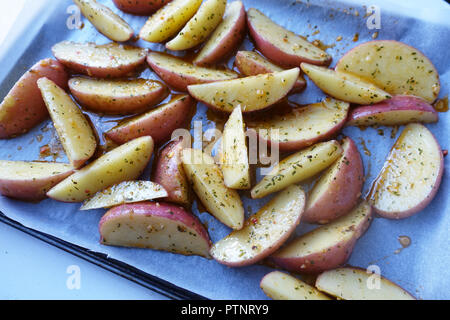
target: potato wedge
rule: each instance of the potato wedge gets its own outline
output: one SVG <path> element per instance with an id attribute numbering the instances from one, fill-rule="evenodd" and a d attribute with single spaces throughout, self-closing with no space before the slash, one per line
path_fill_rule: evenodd
<path id="1" fill-rule="evenodd" d="M 249 121 L 248 126 L 256 131 L 259 138 L 266 141 L 268 145 L 278 144 L 280 151 L 295 151 L 332 137 L 337 134 L 344 125 L 346 121 L 349 108 L 349 104 L 342 101 L 326 98 L 322 102 L 308 105 L 303 107 L 292 108 L 288 113 L 276 114 L 265 120 Z"/>
<path id="2" fill-rule="evenodd" d="M 174 56 L 156 52 L 152 52 L 148 55 L 147 62 L 155 73 L 170 86 L 179 91 L 187 92 L 187 87 L 192 84 L 207 83 L 232 79 L 236 79 L 238 77 L 237 73 L 230 70 L 222 70 L 200 67 L 195 66 L 192 64 Z"/>
<path id="3" fill-rule="evenodd" d="M 112 186 L 97 193 L 92 197 L 84 202 L 80 210 L 83 211 L 104 208 L 109 208 L 124 204 L 140 202 L 167 197 L 167 191 L 160 185 L 150 181 L 126 181 Z"/>
<path id="4" fill-rule="evenodd" d="M 118 114 L 122 115 L 141 112 L 156 105 L 162 101 L 168 96 L 169 92 L 168 88 L 163 84 L 157 81 L 143 79 L 121 80 L 115 80 L 95 79 L 83 77 L 76 77 L 69 80 L 69 87 L 72 94 L 79 103 L 84 107 L 96 112 L 107 114 Z"/>
<path id="5" fill-rule="evenodd" d="M 440 90 L 439 74 L 433 64 L 425 55 L 415 48 L 404 43 L 392 40 L 377 40 L 364 43 L 351 50 L 340 59 L 336 66 L 336 70 L 348 72 L 358 75 L 372 82 L 380 88 L 393 95 L 413 95 L 421 97 L 431 104 L 437 98 Z"/>
<path id="6" fill-rule="evenodd" d="M 331 223 L 318 228 L 303 235 L 297 238 L 271 256 L 271 260 L 276 264 L 284 269 L 294 272 L 315 274 L 341 266 L 348 260 L 357 241 L 365 232 L 368 228 L 372 219 L 372 208 L 365 201 L 347 215 L 340 218 Z"/>
<path id="7" fill-rule="evenodd" d="M 47 191 L 64 179 L 71 175 L 74 171 L 73 167 L 68 164 L 59 163 L 41 162 L 7 161 L 0 159 L 0 194 L 12 198 L 28 201 L 37 201 L 45 199 Z"/>
<path id="8" fill-rule="evenodd" d="M 134 36 L 134 31 L 127 22 L 117 15 L 111 9 L 104 5 L 99 3 L 95 0 L 73 0 L 74 2 L 79 8 L 81 12 L 92 24 L 98 31 L 111 40 L 119 42 L 124 42 L 129 40 Z"/>
<path id="9" fill-rule="evenodd" d="M 97 45 L 93 43 L 76 43 L 68 41 L 64 41 L 52 46 L 53 55 L 63 64 L 74 71 L 83 74 L 94 77 L 103 78 L 109 78 L 124 77 L 131 74 L 144 63 L 147 54 L 147 50 L 131 46 L 120 45 L 116 43 L 112 43 L 104 45 Z"/>
<path id="10" fill-rule="evenodd" d="M 79 168 L 88 160 L 93 156 L 97 146 L 97 142 L 96 137 L 92 128 L 85 116 L 65 91 L 50 80 L 46 78 L 40 78 L 37 83 L 52 120 L 57 133 L 65 152 L 70 162 L 74 168 Z"/>
<path id="11" fill-rule="evenodd" d="M 186 255 L 197 255 L 209 258 L 209 250 L 211 243 L 207 231 L 198 219 L 193 215 L 182 208 L 171 204 L 148 202 L 143 203 L 127 204 L 116 207 L 108 211 L 102 218 L 99 224 L 99 228 L 101 236 L 101 243 L 105 245 L 143 248 L 168 251 L 174 253 Z"/>
<path id="12" fill-rule="evenodd" d="M 142 136 L 152 136 L 155 143 L 159 144 L 169 139 L 175 129 L 181 128 L 189 117 L 194 103 L 193 99 L 186 95 L 176 95 L 172 100 L 167 103 L 145 113 L 137 116 L 126 119 L 104 134 L 116 143 L 121 144 Z"/>
<path id="13" fill-rule="evenodd" d="M 141 30 L 139 36 L 139 38 L 149 42 L 153 42 L 157 43 L 165 41 L 177 33 L 194 15 L 200 7 L 202 0 L 172 0 L 149 18 Z"/>
<path id="14" fill-rule="evenodd" d="M 192 97 L 204 103 L 210 107 L 217 110 L 230 113 L 239 105 L 242 107 L 242 112 L 246 113 L 261 110 L 269 107 L 278 102 L 282 99 L 290 92 L 298 78 L 300 70 L 297 68 L 289 70 L 247 77 L 239 79 L 220 81 L 212 83 L 193 85 L 188 86 L 188 90 Z"/>
<path id="15" fill-rule="evenodd" d="M 267 296 L 274 300 L 330 300 L 330 298 L 315 288 L 300 280 L 288 274 L 278 271 L 274 271 L 264 276 L 260 283 L 261 288 Z"/>
<path id="16" fill-rule="evenodd" d="M 391 151 L 386 160 L 381 172 L 373 184 L 371 191 L 368 197 L 376 212 L 384 218 L 395 219 L 399 219 L 406 218 L 417 213 L 426 207 L 432 200 L 438 191 L 442 178 L 444 167 L 444 162 L 441 148 L 432 133 L 424 126 L 420 124 L 409 124 L 405 128 L 395 143 Z"/>
<path id="17" fill-rule="evenodd" d="M 232 113 L 225 125 L 222 138 L 221 157 L 221 168 L 223 173 L 225 185 L 232 189 L 250 189 L 250 176 L 248 155 L 248 151 L 246 143 L 245 126 L 240 105 Z"/>
<path id="18" fill-rule="evenodd" d="M 205 0 L 196 13 L 187 23 L 175 38 L 166 43 L 166 48 L 173 51 L 186 50 L 192 48 L 205 41 L 209 35 L 213 32 L 222 20 L 225 11 L 227 0 Z"/>
<path id="19" fill-rule="evenodd" d="M 274 72 L 279 72 L 284 70 L 284 69 L 274 64 L 263 57 L 256 52 L 252 51 L 239 51 L 236 56 L 235 64 L 239 71 L 246 76 L 249 76 Z M 306 82 L 301 73 L 290 93 L 298 93 L 302 91 L 306 88 Z"/>
<path id="20" fill-rule="evenodd" d="M 342 153 L 342 146 L 335 140 L 319 143 L 301 151 L 293 154 L 282 160 L 278 164 L 274 166 L 270 173 L 263 178 L 251 191 L 251 196 L 253 199 L 262 198 L 272 193 L 282 190 L 290 185 L 295 184 L 311 177 L 330 166 L 339 158 Z"/>
<path id="21" fill-rule="evenodd" d="M 153 150 L 154 145 L 151 137 L 146 136 L 131 141 L 110 151 L 64 180 L 47 192 L 47 196 L 55 200 L 65 202 L 81 202 L 95 195 L 97 192 L 116 184 L 126 181 L 137 179 L 142 173 L 150 160 Z"/>
<path id="22" fill-rule="evenodd" d="M 68 77 L 63 65 L 57 61 L 52 59 L 45 59 L 38 62 L 19 79 L 0 104 L 0 139 L 11 138 L 26 132 L 41 122 L 48 117 L 48 112 L 36 82 L 40 77 L 47 77 L 63 88 L 67 88 Z"/>
<path id="23" fill-rule="evenodd" d="M 375 275 L 358 268 L 345 267 L 327 271 L 321 274 L 316 281 L 316 286 L 319 290 L 343 300 L 416 300 L 413 296 L 393 282 L 381 276 Z M 378 289 L 373 282 L 375 276 L 379 281 L 380 286 Z"/>
<path id="24" fill-rule="evenodd" d="M 304 63 L 302 63 L 301 68 L 306 75 L 324 92 L 335 98 L 348 102 L 359 104 L 372 104 L 391 98 L 390 94 L 375 86 L 374 84 L 355 75 L 343 72 L 337 72 L 331 69 Z"/>
<path id="25" fill-rule="evenodd" d="M 193 62 L 196 65 L 202 66 L 213 65 L 221 61 L 228 56 L 239 44 L 243 39 L 245 35 L 246 19 L 245 20 L 246 14 L 244 6 L 241 1 L 233 1 L 227 5 L 223 19 L 206 42 L 202 49 L 199 52 Z"/>
<path id="26" fill-rule="evenodd" d="M 309 223 L 318 223 L 322 224 L 327 223 L 346 214 L 356 206 L 360 198 L 364 182 L 364 166 L 360 154 L 356 145 L 350 137 L 345 137 L 342 144 L 343 152 L 340 158 L 331 166 L 327 169 L 313 187 L 309 194 L 303 220 Z"/>
<path id="27" fill-rule="evenodd" d="M 238 230 L 242 229 L 244 222 L 244 209 L 239 195 L 236 191 L 225 186 L 224 179 L 221 170 L 215 163 L 213 158 L 199 149 L 189 149 L 182 150 L 182 159 L 183 167 L 190 182 L 195 192 L 208 212 L 224 224 L 233 229 Z"/>
<path id="28" fill-rule="evenodd" d="M 301 217 L 304 210 L 305 202 L 305 195 L 303 191 L 299 186 L 293 185 L 280 193 L 255 214 L 246 220 L 244 228 L 240 230 L 232 232 L 226 237 L 213 245 L 210 251 L 211 256 L 217 261 L 222 264 L 233 267 L 247 266 L 258 262 L 271 254 L 279 248 L 288 238 L 300 222 Z"/>
<path id="29" fill-rule="evenodd" d="M 170 0 L 131 0 L 133 1 L 127 0 L 112 0 L 115 6 L 122 11 L 128 13 L 136 15 L 148 16 L 167 4 Z"/>
<path id="30" fill-rule="evenodd" d="M 349 116 L 347 124 L 349 126 L 365 126 L 380 125 L 389 126 L 400 125 L 415 122 L 432 123 L 438 121 L 438 114 L 434 108 L 423 99 L 415 96 L 398 95 L 373 105 L 358 107 L 352 110 Z"/>
<path id="31" fill-rule="evenodd" d="M 328 65 L 331 61 L 331 56 L 322 50 L 305 40 L 301 37 L 277 24 L 258 10 L 251 7 L 247 13 L 247 22 L 250 34 L 254 41 L 257 48 L 263 55 L 281 66 L 288 68 L 299 67 L 302 62 L 320 65 Z"/>

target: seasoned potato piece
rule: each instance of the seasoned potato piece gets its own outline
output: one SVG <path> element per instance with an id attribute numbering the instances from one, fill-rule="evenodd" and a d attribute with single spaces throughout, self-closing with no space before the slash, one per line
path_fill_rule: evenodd
<path id="1" fill-rule="evenodd" d="M 153 13 L 157 10 L 164 6 L 172 0 L 112 0 L 116 7 L 125 12 L 137 15 L 147 16 Z"/>

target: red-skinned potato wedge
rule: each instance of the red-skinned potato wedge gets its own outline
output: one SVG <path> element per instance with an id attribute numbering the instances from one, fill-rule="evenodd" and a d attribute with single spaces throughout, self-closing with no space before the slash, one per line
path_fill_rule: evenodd
<path id="1" fill-rule="evenodd" d="M 382 125 L 387 126 L 400 125 L 414 122 L 431 123 L 438 121 L 438 114 L 434 108 L 423 99 L 415 96 L 399 95 L 373 105 L 357 107 L 350 112 L 347 124 L 349 126 L 363 126 Z"/>
<path id="2" fill-rule="evenodd" d="M 345 124 L 350 106 L 348 103 L 330 98 L 326 98 L 322 102 L 308 105 L 303 107 L 298 107 L 292 108 L 289 112 L 271 116 L 270 119 L 250 121 L 248 123 L 249 128 L 255 129 L 256 133 L 260 139 L 265 140 L 269 146 L 273 144 L 278 144 L 280 151 L 296 151 L 332 137 L 336 135 Z"/>
<path id="3" fill-rule="evenodd" d="M 315 288 L 300 280 L 288 274 L 278 271 L 274 271 L 264 276 L 260 283 L 261 288 L 267 296 L 274 300 L 330 300 L 330 298 Z"/>
<path id="4" fill-rule="evenodd" d="M 48 112 L 37 84 L 38 78 L 47 77 L 63 88 L 67 88 L 68 77 L 63 65 L 52 59 L 45 59 L 38 62 L 19 79 L 0 104 L 0 139 L 10 138 L 25 133 L 48 117 Z"/>
<path id="5" fill-rule="evenodd" d="M 321 274 L 317 279 L 315 284 L 316 288 L 321 291 L 343 300 L 415 300 L 415 298 L 409 293 L 391 281 L 379 275 L 375 275 L 362 269 L 350 267 L 344 267 L 327 271 Z M 380 281 L 380 288 L 371 288 L 370 285 L 374 276 Z"/>
<path id="6" fill-rule="evenodd" d="M 276 264 L 284 269 L 294 272 L 313 274 L 336 268 L 342 265 L 348 260 L 357 241 L 365 232 L 368 228 L 372 219 L 372 208 L 365 201 L 347 215 L 329 224 L 322 226 L 299 237 L 291 242 L 271 256 L 271 260 Z"/>
<path id="7" fill-rule="evenodd" d="M 283 68 L 280 67 L 267 60 L 256 52 L 250 51 L 239 51 L 236 56 L 235 64 L 239 71 L 246 76 L 250 76 L 260 74 L 283 71 Z M 306 88 L 306 82 L 302 75 L 299 75 L 299 77 L 290 93 L 298 93 L 302 91 Z"/>
<path id="8" fill-rule="evenodd" d="M 142 202 L 144 203 L 127 204 L 116 207 L 108 211 L 102 218 L 99 224 L 99 229 L 101 236 L 101 244 L 116 246 L 133 247 L 160 250 L 186 255 L 197 255 L 209 258 L 209 250 L 211 243 L 209 236 L 206 230 L 199 220 L 193 215 L 182 208 L 174 205 L 160 202 Z"/>
<path id="9" fill-rule="evenodd" d="M 154 146 L 152 137 L 146 136 L 131 141 L 110 151 L 81 169 L 55 186 L 51 190 L 47 192 L 47 196 L 55 200 L 65 202 L 81 202 L 93 196 L 99 191 L 124 181 L 129 181 L 137 179 L 142 173 L 151 159 Z"/>
<path id="10" fill-rule="evenodd" d="M 423 209 L 432 201 L 438 190 L 441 182 L 444 169 L 443 153 L 439 144 L 431 132 L 424 126 L 420 124 L 409 124 L 404 129 L 394 145 L 386 160 L 381 172 L 373 184 L 371 191 L 368 198 L 374 209 L 381 217 L 392 219 L 402 219 L 414 215 Z"/>
<path id="11" fill-rule="evenodd" d="M 239 76 L 234 71 L 228 70 L 221 70 L 196 66 L 179 58 L 166 54 L 155 52 L 150 52 L 147 58 L 147 62 L 155 73 L 166 83 L 173 88 L 179 91 L 187 92 L 187 87 L 192 84 L 207 83 L 232 79 L 235 79 Z"/>
<path id="12" fill-rule="evenodd" d="M 302 62 L 320 65 L 328 65 L 331 61 L 331 56 L 325 52 L 292 32 L 285 29 L 271 20 L 257 9 L 252 8 L 247 11 L 247 22 L 250 34 L 255 42 L 257 48 L 263 55 L 281 66 L 286 68 L 299 67 Z"/>
<path id="13" fill-rule="evenodd" d="M 170 138 L 174 130 L 175 130 L 183 126 L 189 116 L 194 103 L 193 99 L 186 95 L 177 95 L 169 102 L 145 113 L 137 116 L 126 119 L 117 126 L 106 132 L 106 136 L 115 142 L 121 144 L 141 136 L 152 136 L 155 143 L 159 144 Z"/>
<path id="14" fill-rule="evenodd" d="M 176 140 L 172 141 L 164 147 L 164 148 L 160 153 L 157 162 L 155 172 L 153 179 L 167 190 L 169 196 L 164 200 L 176 203 L 190 208 L 192 201 L 192 193 L 181 160 L 182 150 L 187 147 L 183 138 L 179 138 Z"/>
<path id="15" fill-rule="evenodd" d="M 195 65 L 204 66 L 213 65 L 221 61 L 230 55 L 233 51 L 241 42 L 245 35 L 246 21 L 246 14 L 244 6 L 241 1 L 233 1 L 227 5 L 224 16 L 222 21 L 206 42 L 205 44 L 199 52 L 193 62 Z"/>
<path id="16" fill-rule="evenodd" d="M 377 40 L 364 43 L 354 48 L 344 55 L 338 62 L 336 66 L 337 71 L 349 72 L 360 76 L 372 82 L 382 89 L 393 95 L 413 95 L 421 97 L 431 104 L 437 98 L 440 90 L 439 74 L 430 60 L 422 53 L 418 50 L 404 43 L 392 40 Z"/>
<path id="17" fill-rule="evenodd" d="M 94 43 L 78 43 L 67 41 L 63 41 L 53 46 L 52 51 L 57 60 L 73 71 L 93 77 L 104 78 L 109 78 L 124 77 L 130 75 L 139 67 L 144 64 L 147 53 L 146 49 L 112 43 L 103 45 L 98 45 Z"/>
<path id="18" fill-rule="evenodd" d="M 115 6 L 122 11 L 128 13 L 136 15 L 147 16 L 153 13 L 172 0 L 112 0 Z"/>
<path id="19" fill-rule="evenodd" d="M 238 231 L 234 231 L 226 237 L 213 245 L 210 252 L 211 256 L 217 261 L 222 264 L 233 267 L 239 267 L 246 266 L 257 263 L 274 252 L 285 242 L 295 229 L 299 223 L 305 206 L 305 195 L 303 190 L 299 186 L 293 185 L 280 193 L 255 214 L 247 219 L 243 228 Z"/>
<path id="20" fill-rule="evenodd" d="M 44 162 L 5 161 L 0 159 L 0 194 L 9 197 L 21 200 L 30 201 L 37 201 L 45 199 L 47 191 L 64 179 L 71 175 L 74 171 L 72 166 L 68 164 Z"/>
<path id="21" fill-rule="evenodd" d="M 141 112 L 156 105 L 165 99 L 168 95 L 169 91 L 165 85 L 157 81 L 144 79 L 116 80 L 95 79 L 83 77 L 76 77 L 69 80 L 69 87 L 72 94 L 79 103 L 84 107 L 93 111 L 106 114 L 119 114 L 121 115 Z"/>
<path id="22" fill-rule="evenodd" d="M 275 104 L 288 95 L 298 78 L 300 70 L 297 67 L 289 70 L 253 76 L 231 80 L 220 81 L 212 83 L 193 85 L 188 86 L 188 90 L 191 96 L 204 103 L 211 108 L 220 111 L 230 113 L 239 105 L 242 107 L 242 112 L 247 113 L 265 109 Z"/>
<path id="23" fill-rule="evenodd" d="M 345 137 L 342 144 L 343 152 L 340 158 L 331 166 L 325 171 L 309 193 L 306 208 L 303 217 L 304 221 L 310 223 L 327 223 L 346 214 L 355 207 L 359 200 L 364 182 L 364 169 L 362 159 L 355 143 L 350 137 Z"/>

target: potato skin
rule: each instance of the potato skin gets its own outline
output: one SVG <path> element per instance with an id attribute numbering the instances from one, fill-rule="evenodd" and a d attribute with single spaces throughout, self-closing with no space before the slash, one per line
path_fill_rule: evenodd
<path id="1" fill-rule="evenodd" d="M 172 0 L 112 0 L 115 6 L 122 11 L 128 13 L 136 15 L 140 15 L 144 16 L 149 15 L 153 13 Z"/>
<path id="2" fill-rule="evenodd" d="M 52 59 L 45 59 L 38 62 L 19 79 L 4 99 L 0 106 L 0 139 L 11 138 L 15 136 L 23 134 L 44 120 L 48 117 L 48 112 L 40 91 L 37 85 L 37 80 L 43 77 L 47 77 L 61 87 L 67 89 L 68 76 L 63 65 L 57 61 Z"/>

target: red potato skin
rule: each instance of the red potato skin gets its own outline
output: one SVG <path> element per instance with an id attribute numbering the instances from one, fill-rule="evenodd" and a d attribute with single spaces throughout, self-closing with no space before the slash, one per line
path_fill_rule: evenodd
<path id="1" fill-rule="evenodd" d="M 171 1 L 172 0 L 112 0 L 115 6 L 122 11 L 128 13 L 136 15 L 145 16 L 149 15 L 153 13 Z"/>
<path id="2" fill-rule="evenodd" d="M 57 61 L 52 59 L 44 59 L 37 63 L 21 77 L 8 94 L 0 105 L 0 110 L 7 107 L 7 103 L 13 99 L 14 106 L 10 106 L 6 116 L 0 119 L 0 139 L 11 138 L 23 134 L 44 120 L 49 116 L 48 111 L 44 102 L 40 91 L 37 85 L 37 80 L 44 77 L 50 79 L 63 89 L 67 89 L 68 76 L 63 65 Z"/>

